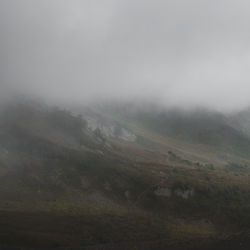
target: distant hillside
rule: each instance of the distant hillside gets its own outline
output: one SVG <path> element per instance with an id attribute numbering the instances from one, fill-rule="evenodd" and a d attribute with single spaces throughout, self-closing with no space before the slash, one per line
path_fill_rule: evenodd
<path id="1" fill-rule="evenodd" d="M 115 117 L 122 117 L 122 118 L 137 124 L 148 129 L 156 132 L 163 137 L 166 136 L 175 138 L 179 140 L 186 141 L 195 144 L 199 144 L 208 145 L 230 153 L 237 154 L 246 157 L 250 157 L 250 139 L 249 135 L 250 127 L 250 116 L 249 112 L 245 112 L 239 113 L 229 116 L 218 112 L 201 109 L 185 111 L 180 109 L 169 109 L 155 106 L 145 105 L 144 109 L 142 105 L 139 106 L 135 105 L 114 106 L 108 105 L 101 108 L 109 114 Z"/>

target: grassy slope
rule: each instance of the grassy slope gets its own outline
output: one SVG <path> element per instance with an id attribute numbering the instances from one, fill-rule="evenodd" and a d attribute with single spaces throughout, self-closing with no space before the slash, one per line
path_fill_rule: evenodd
<path id="1" fill-rule="evenodd" d="M 22 246 L 82 246 L 109 243 L 156 241 L 163 239 L 171 239 L 178 242 L 188 239 L 219 238 L 241 231 L 248 231 L 250 218 L 250 185 L 249 181 L 250 169 L 243 164 L 248 164 L 248 160 L 235 156 L 228 156 L 235 164 L 226 164 L 225 153 L 216 154 L 206 146 L 201 147 L 175 138 L 163 137 L 146 127 L 119 119 L 119 121 L 133 129 L 142 138 L 136 143 L 127 143 L 114 139 L 105 144 L 85 129 L 80 129 L 83 125 L 77 118 L 66 112 L 46 110 L 28 110 L 26 106 L 23 113 L 15 109 L 2 119 L 1 127 L 0 190 L 0 243 Z M 184 190 L 194 189 L 195 195 L 186 199 L 174 194 L 175 190 Z M 172 189 L 173 194 L 170 198 L 155 195 L 155 191 L 160 188 Z"/>

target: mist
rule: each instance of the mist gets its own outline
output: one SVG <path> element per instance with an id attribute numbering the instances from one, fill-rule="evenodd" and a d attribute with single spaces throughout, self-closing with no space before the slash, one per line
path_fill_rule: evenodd
<path id="1" fill-rule="evenodd" d="M 43 98 L 51 102 L 80 103 L 87 103 L 96 100 L 121 100 L 126 101 L 146 99 L 154 100 L 167 106 L 172 105 L 180 107 L 187 107 L 202 106 L 224 111 L 242 109 L 250 105 L 249 95 L 250 91 L 250 19 L 249 12 L 250 2 L 242 0 L 235 1 L 229 0 L 170 0 L 166 1 L 130 0 L 42 0 L 0 0 L 0 31 L 1 35 L 0 48 L 0 86 L 1 98 L 8 93 L 19 93 Z"/>

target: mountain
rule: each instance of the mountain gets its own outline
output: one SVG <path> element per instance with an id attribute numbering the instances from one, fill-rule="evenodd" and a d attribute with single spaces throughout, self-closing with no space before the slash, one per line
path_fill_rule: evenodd
<path id="1" fill-rule="evenodd" d="M 229 118 L 231 122 L 232 126 L 241 131 L 249 136 L 250 136 L 250 107 L 239 112 L 237 112 L 229 116 Z"/>
<path id="2" fill-rule="evenodd" d="M 132 105 L 126 105 L 123 106 L 111 105 L 102 106 L 99 112 L 102 113 L 107 113 L 113 118 L 119 121 L 126 120 L 127 124 L 132 124 L 157 134 L 164 138 L 173 138 L 177 140 L 193 144 L 209 146 L 228 153 L 249 158 L 250 146 L 250 114 L 248 110 L 228 115 L 214 111 L 204 109 L 184 110 L 175 108 L 169 109 L 164 108 L 153 105 L 147 106 L 144 108 L 136 104 Z"/>
<path id="3" fill-rule="evenodd" d="M 215 112 L 202 110 L 186 112 L 179 110 L 168 110 L 145 106 L 139 107 L 120 105 L 100 105 L 75 108 L 71 111 L 28 100 L 10 103 L 1 109 L 0 120 L 0 244 L 27 247 L 84 247 L 88 249 L 167 249 L 182 249 L 199 247 L 213 249 L 218 245 L 222 249 L 229 242 L 247 244 L 249 238 L 250 186 L 250 161 L 248 153 L 249 137 L 235 125 L 232 118 Z"/>

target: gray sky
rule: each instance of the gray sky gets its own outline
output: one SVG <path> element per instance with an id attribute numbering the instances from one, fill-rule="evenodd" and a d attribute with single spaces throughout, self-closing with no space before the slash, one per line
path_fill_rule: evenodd
<path id="1" fill-rule="evenodd" d="M 241 108 L 250 105 L 250 2 L 246 0 L 95 0 L 0 0 L 0 91 L 7 90 L 17 90 L 45 97 L 50 100 L 61 101 L 88 101 L 98 98 L 130 99 L 151 97 L 167 104 L 188 106 L 201 105 L 224 110 Z"/>

